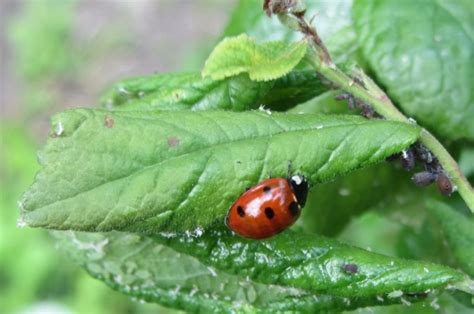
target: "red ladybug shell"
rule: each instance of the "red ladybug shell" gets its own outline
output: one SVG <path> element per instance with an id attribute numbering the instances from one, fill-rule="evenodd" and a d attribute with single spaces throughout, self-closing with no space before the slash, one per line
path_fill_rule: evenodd
<path id="1" fill-rule="evenodd" d="M 227 217 L 226 221 L 229 228 L 241 236 L 253 239 L 262 239 L 270 237 L 284 230 L 294 223 L 298 218 L 305 203 L 308 185 L 304 177 L 300 176 L 295 176 L 291 178 L 274 178 L 265 180 L 243 193 L 232 206 Z"/>

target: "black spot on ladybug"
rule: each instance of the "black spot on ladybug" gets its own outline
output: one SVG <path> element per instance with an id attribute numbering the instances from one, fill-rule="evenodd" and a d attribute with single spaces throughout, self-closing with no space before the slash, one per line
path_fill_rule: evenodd
<path id="1" fill-rule="evenodd" d="M 271 188 L 267 186 L 264 186 L 263 189 L 264 192 L 267 193 L 271 191 Z"/>
<path id="2" fill-rule="evenodd" d="M 444 173 L 440 173 L 438 176 L 437 181 L 437 185 L 440 192 L 444 195 L 450 195 L 453 191 L 453 186 L 450 180 Z"/>
<path id="3" fill-rule="evenodd" d="M 346 264 L 342 266 L 343 270 L 347 273 L 354 274 L 358 272 L 358 266 L 355 264 Z"/>
<path id="4" fill-rule="evenodd" d="M 238 206 L 237 209 L 238 214 L 240 217 L 244 217 L 245 215 L 245 213 L 242 207 L 240 206 Z"/>
<path id="5" fill-rule="evenodd" d="M 266 208 L 265 209 L 265 214 L 268 219 L 272 219 L 274 216 L 274 212 L 272 208 L 268 207 Z"/>
<path id="6" fill-rule="evenodd" d="M 299 207 L 297 203 L 293 201 L 289 206 L 289 210 L 292 216 L 296 216 L 297 215 L 299 211 Z"/>

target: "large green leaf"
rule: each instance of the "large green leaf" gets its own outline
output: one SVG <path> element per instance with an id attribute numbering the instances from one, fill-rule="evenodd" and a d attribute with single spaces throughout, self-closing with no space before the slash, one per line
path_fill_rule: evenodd
<path id="1" fill-rule="evenodd" d="M 456 211 L 449 206 L 440 202 L 432 201 L 428 203 L 428 208 L 435 218 L 441 228 L 446 239 L 457 261 L 463 270 L 471 276 L 474 276 L 474 251 L 473 247 L 474 243 L 474 220 L 470 217 L 464 215 Z"/>
<path id="2" fill-rule="evenodd" d="M 260 112 L 237 113 L 224 111 L 206 112 L 177 111 L 173 112 L 132 112 L 78 109 L 55 115 L 50 139 L 39 157 L 42 169 L 21 202 L 22 218 L 30 226 L 91 231 L 126 230 L 131 231 L 154 232 L 165 230 L 182 231 L 208 226 L 214 223 L 222 224 L 229 207 L 246 188 L 269 176 L 286 176 L 289 161 L 293 166 L 292 170 L 306 175 L 312 185 L 327 181 L 355 169 L 377 162 L 413 143 L 419 135 L 419 128 L 410 124 L 378 120 L 370 121 L 356 116 L 296 115 Z"/>
<path id="3" fill-rule="evenodd" d="M 449 268 L 428 263 L 402 261 L 352 248 L 332 240 L 305 236 L 302 242 L 298 241 L 300 235 L 290 234 L 262 242 L 244 241 L 226 232 L 211 235 L 205 234 L 199 237 L 153 238 L 128 233 L 89 234 L 85 233 L 55 232 L 61 246 L 93 276 L 105 282 L 113 288 L 142 300 L 194 312 L 217 312 L 221 313 L 240 312 L 265 313 L 286 311 L 309 312 L 327 312 L 371 305 L 380 305 L 421 300 L 416 296 L 410 295 L 409 291 L 418 292 L 424 289 L 438 288 L 464 279 L 464 275 Z M 349 261 L 362 262 L 359 266 L 360 273 L 354 274 L 343 272 L 342 267 Z M 346 297 L 323 294 L 327 291 L 347 291 Z M 366 277 L 375 278 L 375 289 L 364 282 Z M 319 286 L 315 294 L 311 284 Z M 430 273 L 424 272 L 423 267 L 429 267 Z M 337 283 L 342 286 L 335 289 Z M 383 291 L 389 292 L 384 297 Z M 161 244 L 166 242 L 170 247 Z M 386 288 L 377 291 L 381 286 Z"/>
<path id="4" fill-rule="evenodd" d="M 247 73 L 252 80 L 257 81 L 267 81 L 279 78 L 287 74 L 299 63 L 306 53 L 307 41 L 303 40 L 289 44 L 279 41 L 267 42 L 259 44 L 252 38 L 244 34 L 234 37 L 227 37 L 216 46 L 206 62 L 202 73 L 204 77 L 210 77 L 215 80 L 219 80 L 242 73 Z"/>
<path id="5" fill-rule="evenodd" d="M 474 7 L 471 1 L 433 1 L 429 0 L 407 1 L 378 1 L 362 0 L 354 3 L 354 14 L 355 26 L 364 55 L 380 82 L 385 85 L 390 96 L 399 103 L 405 112 L 436 132 L 450 139 L 468 138 L 474 140 L 474 67 L 472 61 L 474 57 Z"/>
<path id="6" fill-rule="evenodd" d="M 292 107 L 296 104 L 303 102 L 327 90 L 321 82 L 314 71 L 309 70 L 291 71 L 288 75 L 274 81 L 262 82 L 251 81 L 247 74 L 239 75 L 216 81 L 209 78 L 202 78 L 199 73 L 179 73 L 161 74 L 127 79 L 114 84 L 102 98 L 101 102 L 104 107 L 111 109 L 140 110 L 178 110 L 182 109 L 199 110 L 220 109 L 236 111 L 242 111 L 258 108 L 262 105 L 273 110 L 284 110 Z"/>

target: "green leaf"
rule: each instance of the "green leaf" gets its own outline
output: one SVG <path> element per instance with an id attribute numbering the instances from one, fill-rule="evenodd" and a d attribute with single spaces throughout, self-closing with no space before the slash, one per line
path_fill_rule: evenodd
<path id="1" fill-rule="evenodd" d="M 376 2 L 363 0 L 354 3 L 354 14 L 355 26 L 364 55 L 378 79 L 387 89 L 390 96 L 397 101 L 405 112 L 436 132 L 450 139 L 458 139 L 463 138 L 474 139 L 474 92 L 474 69 L 472 62 L 474 51 L 474 8 L 471 1 L 437 1 L 425 0 L 401 2 L 394 0 Z"/>
<path id="2" fill-rule="evenodd" d="M 313 24 L 317 27 L 319 34 L 328 47 L 334 60 L 337 62 L 347 61 L 347 59 L 360 61 L 359 55 L 359 48 L 355 39 L 351 18 L 351 14 L 352 0 L 324 1 L 318 1 L 308 0 L 304 2 L 306 9 L 306 17 L 316 16 L 315 20 Z M 277 40 L 289 43 L 301 39 L 302 35 L 286 27 L 279 21 L 277 15 L 269 18 L 262 9 L 262 1 L 258 0 L 240 0 L 237 4 L 225 29 L 223 36 L 236 36 L 240 34 L 245 33 L 259 41 Z"/>
<path id="3" fill-rule="evenodd" d="M 111 109 L 140 110 L 178 110 L 183 109 L 198 110 L 221 109 L 236 111 L 242 111 L 258 108 L 262 105 L 273 110 L 284 110 L 292 107 L 296 104 L 307 100 L 327 90 L 321 82 L 314 71 L 293 71 L 281 78 L 274 81 L 262 82 L 251 81 L 247 74 L 238 75 L 217 81 L 207 78 L 202 78 L 199 73 L 177 73 L 163 74 L 127 79 L 114 84 L 102 98 L 101 102 L 104 107 Z"/>
<path id="4" fill-rule="evenodd" d="M 428 210 L 432 213 L 442 230 L 448 244 L 461 268 L 471 276 L 474 276 L 474 252 L 473 248 L 474 240 L 474 220 L 470 217 L 458 212 L 449 206 L 438 201 L 431 201 L 427 203 Z"/>
<path id="5" fill-rule="evenodd" d="M 373 253 L 326 238 L 311 234 L 296 233 L 289 231 L 263 241 L 243 239 L 223 230 L 206 233 L 202 236 L 192 237 L 158 237 L 157 241 L 166 245 L 179 252 L 192 255 L 202 262 L 232 274 L 249 277 L 257 282 L 287 286 L 305 290 L 315 294 L 321 293 L 347 297 L 369 297 L 379 295 L 386 296 L 397 289 L 405 293 L 417 293 L 430 289 L 442 287 L 467 280 L 464 274 L 447 267 L 426 262 L 405 260 Z M 357 271 L 350 273 L 344 269 L 347 264 L 357 265 Z"/>
<path id="6" fill-rule="evenodd" d="M 353 170 L 375 163 L 413 143 L 419 135 L 419 128 L 410 124 L 380 120 L 369 120 L 353 116 L 296 115 L 260 112 L 237 113 L 224 111 L 204 112 L 177 111 L 173 112 L 133 112 L 78 109 L 66 111 L 54 117 L 51 137 L 39 157 L 42 169 L 21 202 L 22 217 L 30 226 L 85 231 L 121 230 L 146 232 L 169 231 L 184 231 L 217 223 L 222 224 L 229 207 L 246 188 L 270 176 L 286 176 L 288 164 L 291 160 L 293 171 L 306 175 L 312 185 L 329 180 Z"/>
<path id="7" fill-rule="evenodd" d="M 103 281 L 114 289 L 148 302 L 153 302 L 192 312 L 274 312 L 278 311 L 321 312 L 349 309 L 371 305 L 384 305 L 402 302 L 400 296 L 393 298 L 385 297 L 381 299 L 382 295 L 367 297 L 343 297 L 311 292 L 311 289 L 304 289 L 284 284 L 284 279 L 290 276 L 298 276 L 298 268 L 314 266 L 315 272 L 300 273 L 298 284 L 320 281 L 320 285 L 334 286 L 330 278 L 346 285 L 352 282 L 363 287 L 363 281 L 356 283 L 365 276 L 388 275 L 388 269 L 407 274 L 415 269 L 408 269 L 413 264 L 417 268 L 424 265 L 440 275 L 435 279 L 422 271 L 418 276 L 425 281 L 406 288 L 408 292 L 423 287 L 438 287 L 463 277 L 463 275 L 446 267 L 425 263 L 419 263 L 395 260 L 393 265 L 386 265 L 372 273 L 369 267 L 360 266 L 360 274 L 353 275 L 342 273 L 337 264 L 347 262 L 347 259 L 338 260 L 336 255 L 347 249 L 345 254 L 357 253 L 353 258 L 360 259 L 363 254 L 360 250 L 348 247 L 331 240 L 323 239 L 322 243 L 316 238 L 306 239 L 301 245 L 293 234 L 289 234 L 281 244 L 275 245 L 275 241 L 246 241 L 241 244 L 240 239 L 225 233 L 218 236 L 206 234 L 199 238 L 188 237 L 171 239 L 147 237 L 133 234 L 121 233 L 94 234 L 88 233 L 54 232 L 61 248 L 65 249 L 74 260 L 81 265 L 93 276 Z M 284 267 L 288 270 L 282 280 L 278 280 L 280 272 L 269 273 L 271 267 Z M 245 275 L 255 260 L 255 272 L 260 269 L 260 276 L 256 279 Z M 402 283 L 398 283 L 395 279 L 392 287 L 404 287 L 403 283 L 414 282 L 415 278 L 402 277 Z M 214 261 L 221 253 L 219 268 L 215 268 L 206 263 L 209 259 Z M 389 263 L 392 259 L 371 253 L 367 253 L 378 257 L 377 261 Z M 267 254 L 270 261 L 276 262 L 267 267 L 263 266 Z M 415 302 L 421 298 L 406 295 L 402 297 Z M 310 249 L 304 252 L 298 249 L 307 246 L 307 241 L 311 242 Z M 276 281 L 266 284 L 261 282 L 266 273 L 267 281 Z M 375 286 L 380 287 L 386 277 L 382 277 Z M 233 258 L 238 252 L 243 252 L 242 258 Z M 324 260 L 332 261 L 334 264 L 319 264 Z M 364 294 L 356 289 L 351 289 L 356 294 Z M 224 264 L 228 265 L 225 270 L 218 269 Z M 168 242 L 172 247 L 164 246 L 162 242 Z M 362 290 L 372 290 L 368 284 Z M 319 274 L 327 276 L 323 278 L 318 279 Z M 272 253 L 268 251 L 272 248 L 277 249 Z M 223 247 L 216 246 L 219 242 Z"/>
<path id="8" fill-rule="evenodd" d="M 257 44 L 255 40 L 245 34 L 236 37 L 226 38 L 217 45 L 207 60 L 202 73 L 203 77 L 210 77 L 215 80 L 219 80 L 242 73 L 248 73 L 250 78 L 255 81 L 266 81 L 279 78 L 289 73 L 301 60 L 305 54 L 307 46 L 306 39 L 290 44 L 275 41 Z"/>
<path id="9" fill-rule="evenodd" d="M 294 70 L 287 75 L 276 80 L 271 90 L 265 95 L 261 101 L 261 104 L 270 109 L 275 110 L 287 110 L 292 108 L 296 105 L 304 102 L 328 91 L 328 87 L 323 84 L 314 70 Z"/>

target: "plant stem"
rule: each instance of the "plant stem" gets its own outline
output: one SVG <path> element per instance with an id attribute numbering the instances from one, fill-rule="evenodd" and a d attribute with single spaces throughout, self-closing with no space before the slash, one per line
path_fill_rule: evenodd
<path id="1" fill-rule="evenodd" d="M 382 89 L 375 84 L 372 80 L 361 71 L 358 74 L 362 82 L 356 81 L 338 68 L 332 61 L 330 54 L 319 36 L 315 28 L 306 22 L 304 18 L 304 14 L 294 14 L 287 12 L 273 12 L 288 15 L 297 20 L 299 27 L 299 31 L 305 35 L 309 42 L 310 48 L 308 54 L 308 59 L 317 72 L 346 92 L 361 100 L 372 107 L 375 111 L 383 117 L 388 120 L 398 121 L 406 123 L 414 123 L 401 112 L 396 107 Z M 423 144 L 436 156 L 440 164 L 448 176 L 454 184 L 470 210 L 474 213 L 474 193 L 473 189 L 459 168 L 456 162 L 440 142 L 426 129 L 422 128 L 421 134 L 419 140 Z"/>

